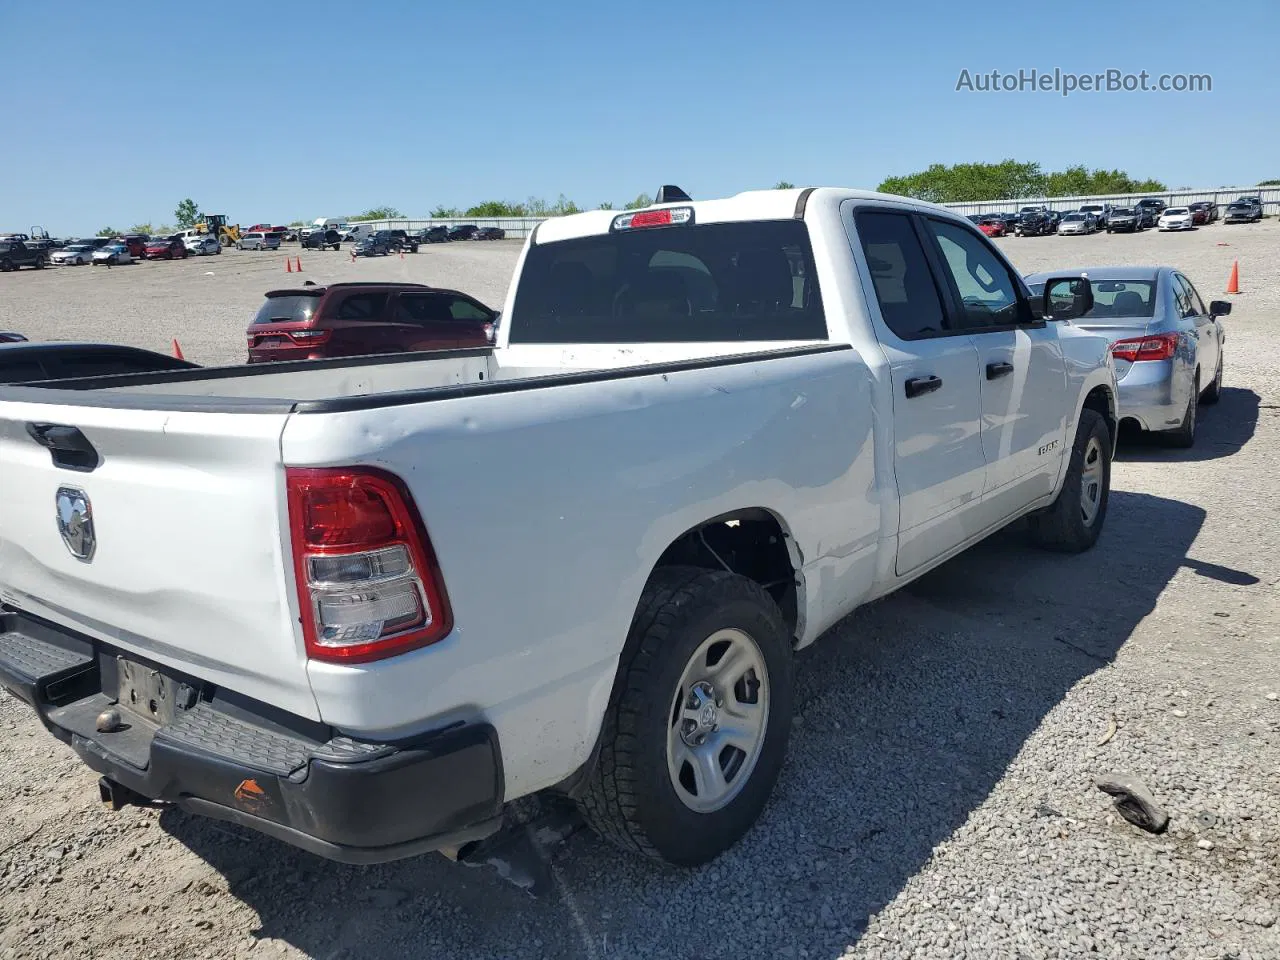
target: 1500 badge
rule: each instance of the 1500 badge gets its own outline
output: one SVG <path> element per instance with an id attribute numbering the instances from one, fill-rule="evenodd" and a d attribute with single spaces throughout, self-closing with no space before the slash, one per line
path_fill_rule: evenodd
<path id="1" fill-rule="evenodd" d="M 1040 447 L 1037 453 L 1042 456 L 1058 447 L 1060 441 L 1054 440 Z"/>

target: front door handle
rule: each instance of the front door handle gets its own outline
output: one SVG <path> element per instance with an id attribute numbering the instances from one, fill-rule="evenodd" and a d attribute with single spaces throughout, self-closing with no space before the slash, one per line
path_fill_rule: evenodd
<path id="1" fill-rule="evenodd" d="M 905 380 L 905 394 L 907 398 L 914 398 L 938 390 L 942 385 L 942 379 L 934 375 L 923 377 L 916 377 Z"/>
<path id="2" fill-rule="evenodd" d="M 986 380 L 994 380 L 1007 375 L 1013 373 L 1014 369 L 1013 363 L 1005 362 L 995 362 L 986 364 Z"/>

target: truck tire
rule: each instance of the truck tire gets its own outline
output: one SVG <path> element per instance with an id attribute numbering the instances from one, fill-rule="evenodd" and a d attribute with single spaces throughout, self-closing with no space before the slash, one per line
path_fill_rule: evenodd
<path id="1" fill-rule="evenodd" d="M 578 803 L 584 817 L 598 834 L 622 849 L 674 865 L 696 866 L 712 859 L 741 839 L 763 810 L 781 769 L 791 725 L 793 668 L 791 636 L 773 599 L 755 582 L 733 573 L 687 567 L 657 569 L 646 588 L 634 617 L 602 726 L 598 759 Z"/>
<path id="2" fill-rule="evenodd" d="M 1111 464 L 1112 440 L 1107 423 L 1101 415 L 1086 407 L 1081 414 L 1063 486 L 1053 505 L 1029 517 L 1031 537 L 1036 544 L 1046 549 L 1075 553 L 1090 549 L 1097 540 L 1104 522 L 1108 504 Z"/>

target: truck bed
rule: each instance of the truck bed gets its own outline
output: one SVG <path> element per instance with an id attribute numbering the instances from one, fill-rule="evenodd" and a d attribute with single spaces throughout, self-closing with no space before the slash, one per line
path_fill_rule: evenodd
<path id="1" fill-rule="evenodd" d="M 584 376 L 604 378 L 695 368 L 834 348 L 831 344 L 769 342 L 728 344 L 676 344 L 653 347 L 524 347 L 503 349 L 501 359 L 492 348 L 469 349 L 232 366 L 43 382 L 26 387 L 0 387 L 0 398 L 127 409 L 224 411 L 229 412 L 285 412 L 302 408 L 366 406 L 422 401 L 454 395 L 459 387 L 485 392 L 509 389 L 515 381 L 543 381 L 522 383 L 521 387 L 534 388 Z"/>

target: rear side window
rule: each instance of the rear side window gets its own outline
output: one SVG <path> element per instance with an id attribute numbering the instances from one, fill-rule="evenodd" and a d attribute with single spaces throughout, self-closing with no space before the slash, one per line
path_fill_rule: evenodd
<path id="1" fill-rule="evenodd" d="M 310 320 L 319 301 L 319 297 L 305 296 L 269 297 L 259 310 L 253 322 L 255 324 L 265 324 L 302 321 Z"/>
<path id="2" fill-rule="evenodd" d="M 905 340 L 941 333 L 945 327 L 942 301 L 920 241 L 908 215 L 896 213 L 863 212 L 856 215 L 855 221 L 860 241 L 871 274 L 877 300 L 885 323 L 895 335 Z"/>
<path id="3" fill-rule="evenodd" d="M 62 379 L 105 376 L 146 372 L 173 368 L 164 357 L 156 358 L 141 357 L 127 353 L 108 352 L 79 356 L 61 355 L 46 361 L 51 379 Z"/>
<path id="4" fill-rule="evenodd" d="M 0 383 L 18 383 L 46 379 L 46 374 L 40 363 L 34 360 L 24 360 L 16 359 L 6 361 L 0 358 Z"/>
<path id="5" fill-rule="evenodd" d="M 509 341 L 516 343 L 610 343 L 826 340 L 827 329 L 807 231 L 802 221 L 786 220 L 679 226 L 621 231 L 600 236 L 532 245 L 518 281 Z"/>
<path id="6" fill-rule="evenodd" d="M 488 321 L 492 319 L 493 313 L 480 305 L 466 299 L 454 297 L 450 300 L 449 307 L 450 314 L 454 320 L 469 321 Z"/>
<path id="7" fill-rule="evenodd" d="M 348 296 L 340 303 L 336 316 L 339 320 L 369 320 L 379 318 L 383 310 L 387 297 L 387 292 L 377 293 L 356 294 Z"/>

